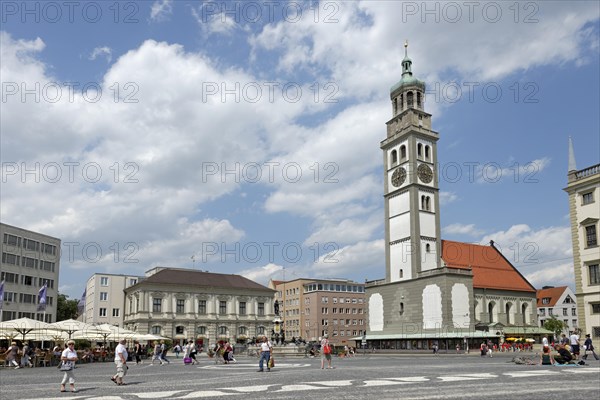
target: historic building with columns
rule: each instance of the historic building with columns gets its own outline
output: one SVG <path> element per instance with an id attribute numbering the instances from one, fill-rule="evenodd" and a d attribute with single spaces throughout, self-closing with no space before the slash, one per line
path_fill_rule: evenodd
<path id="1" fill-rule="evenodd" d="M 274 317 L 274 295 L 275 291 L 239 275 L 213 273 L 195 270 L 158 267 L 147 272 L 147 277 L 136 284 L 125 288 L 125 304 L 124 327 L 144 334 L 149 333 L 171 338 L 178 343 L 188 339 L 194 339 L 197 343 L 206 345 L 220 340 L 245 343 L 249 339 L 262 335 L 269 335 L 272 329 Z"/>

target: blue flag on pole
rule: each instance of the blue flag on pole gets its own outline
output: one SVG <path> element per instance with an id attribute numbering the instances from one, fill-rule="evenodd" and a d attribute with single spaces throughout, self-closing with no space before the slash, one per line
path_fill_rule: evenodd
<path id="1" fill-rule="evenodd" d="M 87 288 L 85 288 L 83 293 L 79 301 L 78 302 L 77 309 L 78 307 L 78 313 L 79 315 L 83 315 L 85 309 L 86 295 Z"/>
<path id="2" fill-rule="evenodd" d="M 2 310 L 4 297 L 4 281 L 0 282 L 0 310 Z"/>
<path id="3" fill-rule="evenodd" d="M 39 290 L 38 298 L 39 297 L 38 307 L 37 310 L 40 311 L 45 311 L 47 303 L 47 283 L 43 284 L 45 285 Z"/>

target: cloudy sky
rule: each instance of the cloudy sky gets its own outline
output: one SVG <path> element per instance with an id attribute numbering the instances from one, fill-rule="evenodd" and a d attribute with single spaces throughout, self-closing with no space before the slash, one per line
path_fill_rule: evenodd
<path id="1" fill-rule="evenodd" d="M 1 30 L 1 150 L 2 165 L 1 222 L 56 236 L 63 242 L 59 291 L 77 299 L 87 279 L 95 272 L 139 274 L 157 265 L 241 274 L 266 285 L 269 278 L 334 277 L 358 280 L 384 278 L 382 153 L 379 147 L 392 113 L 389 90 L 400 78 L 405 39 L 416 76 L 428 83 L 426 110 L 433 114 L 433 128 L 441 134 L 438 144 L 442 238 L 484 244 L 494 239 L 507 257 L 536 286 L 573 284 L 571 243 L 566 192 L 568 135 L 573 137 L 578 169 L 599 163 L 600 13 L 598 2 L 422 2 L 378 1 L 267 2 L 159 1 L 151 2 L 3 2 Z"/>

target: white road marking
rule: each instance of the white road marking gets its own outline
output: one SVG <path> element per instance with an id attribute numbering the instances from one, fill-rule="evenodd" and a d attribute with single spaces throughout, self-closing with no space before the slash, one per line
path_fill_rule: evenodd
<path id="1" fill-rule="evenodd" d="M 216 369 L 223 370 L 228 369 L 226 370 L 253 369 L 258 369 L 258 364 L 243 364 L 237 363 L 239 364 L 217 364 L 198 367 L 200 369 Z M 274 369 L 279 368 L 285 369 L 292 368 L 303 368 L 311 366 L 310 364 L 292 363 L 277 363 Z"/>
<path id="2" fill-rule="evenodd" d="M 544 370 L 539 370 L 519 371 L 503 373 L 503 375 L 507 375 L 513 377 L 513 378 L 524 377 L 546 376 L 551 375 L 556 375 L 561 373 L 557 371 L 551 371 L 546 369 Z"/>
<path id="3" fill-rule="evenodd" d="M 141 393 L 136 393 L 136 397 L 137 396 L 141 398 L 163 398 L 170 397 L 178 393 L 183 392 L 180 390 L 176 390 L 178 391 L 165 391 L 161 392 Z"/>
<path id="4" fill-rule="evenodd" d="M 431 379 L 424 377 L 404 377 L 400 378 L 388 378 L 386 379 L 392 380 L 396 380 L 406 382 L 423 382 L 428 381 Z"/>
<path id="5" fill-rule="evenodd" d="M 242 392 L 257 392 L 266 391 L 268 390 L 270 386 L 275 386 L 273 385 L 260 385 L 258 386 L 251 386 L 232 388 L 228 388 L 228 390 L 232 390 Z"/>
<path id="6" fill-rule="evenodd" d="M 317 390 L 330 389 L 326 387 L 320 387 L 308 385 L 301 384 L 299 385 L 289 385 L 283 386 L 280 390 L 274 391 L 277 392 L 283 392 L 298 391 L 313 390 Z"/>
<path id="7" fill-rule="evenodd" d="M 383 386 L 398 385 L 406 384 L 407 382 L 396 381 L 390 380 L 366 380 L 363 387 Z"/>
<path id="8" fill-rule="evenodd" d="M 480 374 L 463 374 L 451 376 L 441 376 L 437 378 L 443 381 L 449 382 L 456 381 L 477 380 L 484 379 L 491 379 L 499 377 L 493 374 L 487 373 L 482 373 Z"/>
<path id="9" fill-rule="evenodd" d="M 238 395 L 242 393 L 231 393 L 215 390 L 206 390 L 208 391 L 203 391 L 193 392 L 186 395 L 178 398 L 185 399 L 191 399 L 209 397 L 219 396 L 232 395 Z"/>
<path id="10" fill-rule="evenodd" d="M 332 387 L 336 387 L 351 386 L 352 384 L 352 380 L 338 380 L 340 381 L 336 381 L 316 382 L 307 382 L 307 383 L 312 385 L 313 384 L 327 386 Z"/>

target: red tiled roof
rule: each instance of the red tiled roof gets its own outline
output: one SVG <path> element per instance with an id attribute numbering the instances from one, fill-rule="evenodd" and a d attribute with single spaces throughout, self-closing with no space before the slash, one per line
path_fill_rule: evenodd
<path id="1" fill-rule="evenodd" d="M 553 307 L 564 292 L 568 286 L 560 286 L 562 287 L 557 287 L 541 289 L 538 290 L 536 295 L 537 299 L 537 307 Z M 550 298 L 550 302 L 542 305 L 542 298 Z"/>
<path id="2" fill-rule="evenodd" d="M 537 291 L 504 256 L 493 246 L 487 246 L 444 240 L 442 240 L 442 259 L 448 267 L 464 269 L 471 269 L 473 274 L 473 288 L 480 288 L 532 292 Z"/>

